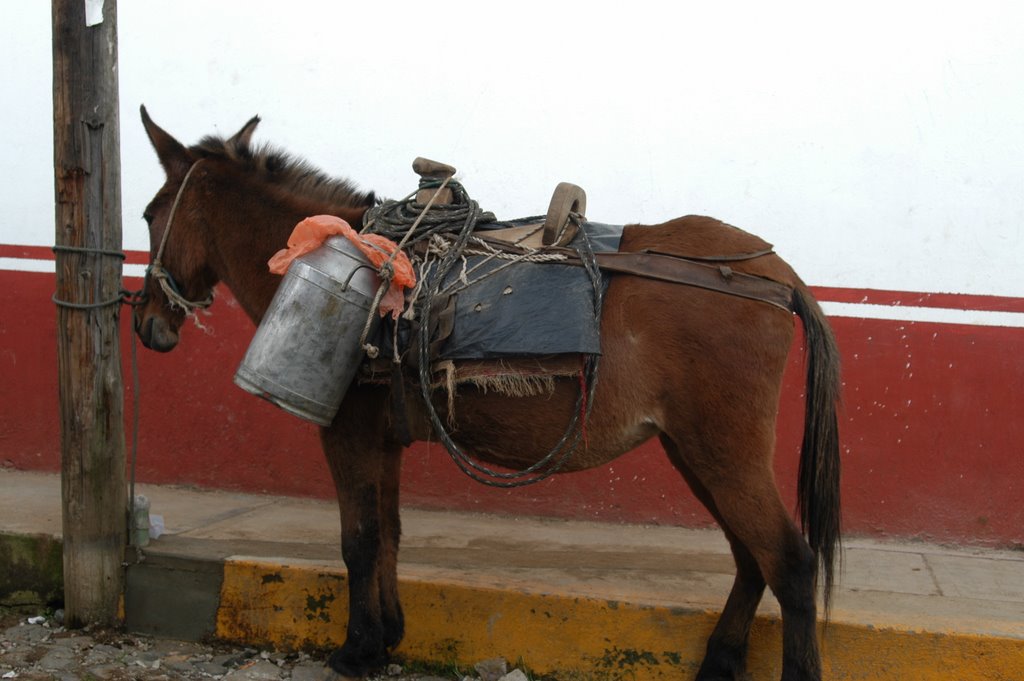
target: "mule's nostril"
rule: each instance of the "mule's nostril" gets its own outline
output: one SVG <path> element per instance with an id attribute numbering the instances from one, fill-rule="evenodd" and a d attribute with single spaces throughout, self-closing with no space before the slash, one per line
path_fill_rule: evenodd
<path id="1" fill-rule="evenodd" d="M 136 324 L 136 329 L 139 337 L 143 344 L 147 348 L 152 348 L 152 339 L 153 327 L 155 319 L 154 317 L 146 317 L 141 322 Z"/>
<path id="2" fill-rule="evenodd" d="M 171 326 L 167 320 L 157 315 L 151 315 L 144 323 L 143 329 L 144 333 L 144 339 L 143 341 L 147 348 L 160 352 L 169 352 L 175 348 L 179 339 L 176 329 Z"/>

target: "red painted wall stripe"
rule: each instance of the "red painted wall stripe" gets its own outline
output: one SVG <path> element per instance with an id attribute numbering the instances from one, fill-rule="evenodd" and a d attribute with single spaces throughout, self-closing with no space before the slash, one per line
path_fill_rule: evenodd
<path id="1" fill-rule="evenodd" d="M 17 259 L 54 260 L 53 246 L 40 246 L 22 245 L 0 244 L 0 257 Z M 149 264 L 149 252 L 129 250 L 125 252 L 126 258 L 125 262 L 131 264 Z"/>
<path id="2" fill-rule="evenodd" d="M 844 454 L 844 521 L 847 532 L 996 545 L 1024 545 L 1024 418 L 1024 328 L 836 317 L 832 320 L 844 359 L 844 402 L 840 420 Z M 185 325 L 182 346 L 167 356 L 140 350 L 141 391 L 139 480 L 328 498 L 334 494 L 315 429 L 236 388 L 231 380 L 254 328 L 223 289 L 207 323 L 209 333 Z M 700 525 L 711 522 L 653 441 L 603 468 L 555 478 L 526 490 L 506 491 L 484 488 L 463 477 L 438 445 L 419 444 L 408 451 L 403 472 L 403 500 L 410 505 L 621 521 Z M 0 464 L 30 470 L 59 470 L 53 274 L 0 269 Z M 794 346 L 785 380 L 775 471 L 788 503 L 792 503 L 802 416 L 801 348 Z M 127 378 L 129 323 L 123 323 L 121 338 Z M 130 381 L 126 381 L 127 417 L 131 415 Z"/>
<path id="3" fill-rule="evenodd" d="M 943 308 L 962 310 L 998 311 L 1024 313 L 1024 298 L 946 293 L 919 293 L 902 291 L 859 289 L 848 289 L 829 287 L 811 287 L 818 300 L 825 301 L 879 305 Z"/>

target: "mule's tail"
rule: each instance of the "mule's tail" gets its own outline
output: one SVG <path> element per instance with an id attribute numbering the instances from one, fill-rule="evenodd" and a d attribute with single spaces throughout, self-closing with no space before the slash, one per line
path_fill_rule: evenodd
<path id="1" fill-rule="evenodd" d="M 817 558 L 817 569 L 823 577 L 825 618 L 828 618 L 841 537 L 840 500 L 840 450 L 838 434 L 837 409 L 840 393 L 840 359 L 834 335 L 820 307 L 805 286 L 801 284 L 794 288 L 791 308 L 802 320 L 805 332 L 806 354 L 806 390 L 804 431 L 800 455 L 797 505 L 803 530 Z"/>

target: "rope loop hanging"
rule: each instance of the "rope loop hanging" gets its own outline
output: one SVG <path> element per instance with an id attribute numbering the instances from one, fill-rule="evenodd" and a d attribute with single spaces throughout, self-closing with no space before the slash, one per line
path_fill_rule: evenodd
<path id="1" fill-rule="evenodd" d="M 363 231 L 380 234 L 400 243 L 420 264 L 420 279 L 414 292 L 406 318 L 414 317 L 419 320 L 418 375 L 422 400 L 433 429 L 460 470 L 473 480 L 486 485 L 501 488 L 514 488 L 538 483 L 562 469 L 571 455 L 585 438 L 586 424 L 593 406 L 598 374 L 599 355 L 585 355 L 581 369 L 580 386 L 571 418 L 562 436 L 550 451 L 528 468 L 510 472 L 496 471 L 478 462 L 457 444 L 433 405 L 430 347 L 430 302 L 439 295 L 448 295 L 457 291 L 443 290 L 445 280 L 459 262 L 465 262 L 466 254 L 481 254 L 490 259 L 498 255 L 481 249 L 469 250 L 473 233 L 479 225 L 496 222 L 495 214 L 481 210 L 459 182 L 447 176 L 444 180 L 423 178 L 418 189 L 435 189 L 432 198 L 425 204 L 415 202 L 416 191 L 399 201 L 386 201 L 366 212 Z M 582 244 L 578 251 L 593 284 L 595 311 L 599 324 L 603 283 L 586 234 L 580 230 Z M 501 269 L 518 261 L 565 259 L 542 250 L 513 255 Z M 452 203 L 432 205 L 440 191 L 446 187 L 452 191 Z M 461 290 L 475 282 L 467 280 L 470 269 L 454 280 L 461 283 Z M 412 248 L 421 244 L 418 256 Z M 490 276 L 493 271 L 476 279 Z"/>

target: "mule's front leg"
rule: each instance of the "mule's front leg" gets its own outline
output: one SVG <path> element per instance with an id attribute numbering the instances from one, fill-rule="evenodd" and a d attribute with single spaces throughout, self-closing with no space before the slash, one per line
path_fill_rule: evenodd
<path id="1" fill-rule="evenodd" d="M 379 497 L 380 490 L 376 480 L 372 482 L 345 490 L 340 499 L 342 522 L 342 554 L 347 570 L 349 598 L 349 612 L 346 640 L 329 658 L 330 668 L 347 677 L 361 677 L 387 662 L 387 648 L 385 644 L 380 592 L 380 563 L 382 544 L 382 534 Z"/>
<path id="2" fill-rule="evenodd" d="M 361 677 L 386 663 L 389 649 L 398 645 L 404 633 L 404 622 L 398 596 L 396 564 L 400 532 L 398 504 L 401 447 L 381 436 L 386 430 L 381 415 L 385 411 L 372 409 L 372 400 L 364 400 L 344 402 L 341 413 L 349 417 L 322 431 L 323 446 L 337 490 L 342 526 L 342 554 L 347 570 L 349 597 L 349 615 L 345 643 L 329 657 L 330 668 L 347 677 Z"/>
<path id="3" fill-rule="evenodd" d="M 384 645 L 388 650 L 392 650 L 399 645 L 404 636 L 404 615 L 399 598 L 397 578 L 397 561 L 401 532 L 400 511 L 399 504 L 401 471 L 400 473 L 401 449 L 397 446 L 392 450 L 385 452 L 382 464 L 380 492 L 381 496 L 381 557 L 378 568 L 380 602 Z"/>

